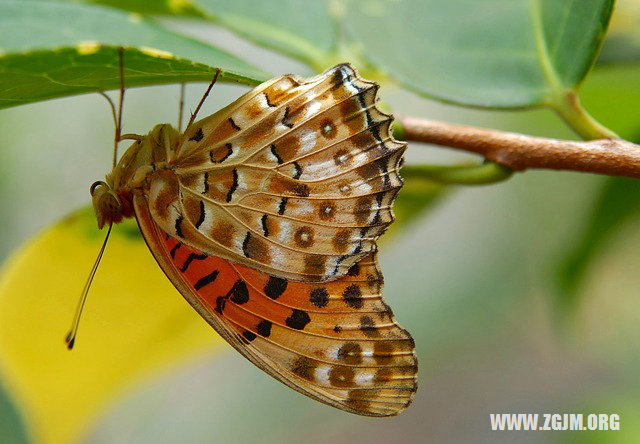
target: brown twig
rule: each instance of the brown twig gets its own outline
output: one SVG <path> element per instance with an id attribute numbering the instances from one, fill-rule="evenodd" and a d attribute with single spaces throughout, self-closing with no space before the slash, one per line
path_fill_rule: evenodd
<path id="1" fill-rule="evenodd" d="M 640 178 L 640 146 L 621 139 L 602 139 L 585 142 L 542 138 L 513 133 L 504 132 L 404 116 L 398 116 L 397 121 L 400 127 L 399 135 L 407 141 L 415 141 L 452 147 L 480 154 L 488 160 L 502 165 L 516 171 L 534 168 L 569 170 L 635 178 Z"/>

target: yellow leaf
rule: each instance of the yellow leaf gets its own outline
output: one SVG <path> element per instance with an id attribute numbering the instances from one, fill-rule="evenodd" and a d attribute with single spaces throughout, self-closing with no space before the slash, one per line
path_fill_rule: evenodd
<path id="1" fill-rule="evenodd" d="M 30 426 L 32 437 L 36 442 L 59 444 L 78 441 L 106 408 L 129 388 L 187 359 L 222 350 L 223 341 L 187 304 L 158 267 L 141 237 L 133 220 L 114 227 L 106 252 L 91 289 L 74 350 L 67 351 L 64 340 L 85 280 L 99 249 L 104 232 L 98 232 L 91 210 L 84 210 L 66 219 L 26 244 L 7 261 L 0 274 L 0 371 L 6 384 L 18 401 Z"/>

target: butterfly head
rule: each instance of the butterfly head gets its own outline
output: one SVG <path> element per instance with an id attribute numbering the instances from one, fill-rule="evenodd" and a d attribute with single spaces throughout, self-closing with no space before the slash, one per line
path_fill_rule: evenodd
<path id="1" fill-rule="evenodd" d="M 121 200 L 115 191 L 113 190 L 109 184 L 103 181 L 96 181 L 90 186 L 90 191 L 99 229 L 106 225 L 112 223 L 117 223 L 121 221 L 123 217 L 123 205 Z"/>

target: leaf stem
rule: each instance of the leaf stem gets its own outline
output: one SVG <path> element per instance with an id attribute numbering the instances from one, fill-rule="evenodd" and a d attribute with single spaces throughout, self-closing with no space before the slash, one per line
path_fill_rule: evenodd
<path id="1" fill-rule="evenodd" d="M 445 184 L 478 185 L 491 184 L 505 180 L 510 177 L 513 173 L 510 169 L 501 165 L 491 162 L 487 162 L 478 165 L 440 166 L 442 165 L 406 165 L 402 168 L 401 173 L 404 178 L 422 178 Z"/>
<path id="2" fill-rule="evenodd" d="M 620 138 L 614 132 L 604 126 L 591 116 L 582 106 L 578 96 L 573 90 L 549 104 L 576 133 L 585 140 L 604 139 L 615 139 Z"/>

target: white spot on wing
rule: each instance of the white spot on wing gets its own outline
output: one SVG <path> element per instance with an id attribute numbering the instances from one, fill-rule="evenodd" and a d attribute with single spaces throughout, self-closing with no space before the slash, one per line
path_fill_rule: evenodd
<path id="1" fill-rule="evenodd" d="M 242 170 L 238 169 L 236 169 L 237 175 L 237 187 L 234 193 L 234 198 L 236 197 L 236 193 L 240 190 L 245 190 L 246 188 L 246 184 L 244 180 L 244 174 Z"/>
<path id="2" fill-rule="evenodd" d="M 300 215 L 304 215 L 311 214 L 314 212 L 315 208 L 312 202 L 313 201 L 305 200 L 300 200 L 296 202 L 296 213 Z"/>
<path id="3" fill-rule="evenodd" d="M 274 245 L 270 249 L 270 256 L 273 268 L 280 268 L 290 266 L 290 262 L 289 262 L 287 257 L 283 253 L 282 249 Z"/>
<path id="4" fill-rule="evenodd" d="M 263 93 L 264 94 L 259 94 L 257 98 L 258 99 L 258 103 L 261 110 L 265 110 L 265 109 L 269 108 L 269 106 L 267 102 L 265 94 Z"/>
<path id="5" fill-rule="evenodd" d="M 318 366 L 315 370 L 315 377 L 316 381 L 323 384 L 328 385 L 330 384 L 329 374 L 331 369 L 331 367 L 326 365 L 321 365 L 323 366 Z"/>
<path id="6" fill-rule="evenodd" d="M 359 91 L 353 84 L 351 78 L 351 74 L 348 70 L 344 68 L 339 68 L 342 72 L 343 76 L 343 84 L 346 89 L 353 94 L 357 94 Z"/>
<path id="7" fill-rule="evenodd" d="M 356 188 L 357 188 L 358 192 L 364 194 L 368 194 L 372 191 L 372 187 L 369 183 L 362 181 L 362 182 L 358 184 Z"/>
<path id="8" fill-rule="evenodd" d="M 292 240 L 292 235 L 293 231 L 291 223 L 289 220 L 283 218 L 279 220 L 279 228 L 278 239 L 286 244 Z"/>
<path id="9" fill-rule="evenodd" d="M 307 118 L 312 116 L 318 113 L 318 112 L 321 108 L 321 104 L 318 100 L 313 100 L 307 104 L 305 117 Z"/>
<path id="10" fill-rule="evenodd" d="M 316 141 L 316 136 L 315 132 L 311 131 L 307 131 L 300 136 L 300 145 L 301 143 L 300 153 L 304 153 L 309 152 L 315 148 L 317 140 Z"/>
<path id="11" fill-rule="evenodd" d="M 240 128 L 243 129 L 249 125 L 249 121 L 245 116 L 243 111 L 243 107 L 241 109 L 237 111 L 230 116 L 232 119 L 235 125 Z"/>
<path id="12" fill-rule="evenodd" d="M 337 346 L 327 350 L 327 358 L 334 360 L 338 360 L 339 356 L 339 352 L 341 348 L 341 346 Z"/>
<path id="13" fill-rule="evenodd" d="M 204 174 L 201 175 L 202 178 L 199 190 L 200 193 L 204 194 L 207 189 L 207 183 L 206 185 L 207 180 L 207 176 Z"/>
<path id="14" fill-rule="evenodd" d="M 369 385 L 373 382 L 374 374 L 370 372 L 358 372 L 355 379 L 356 384 L 361 385 Z"/>

